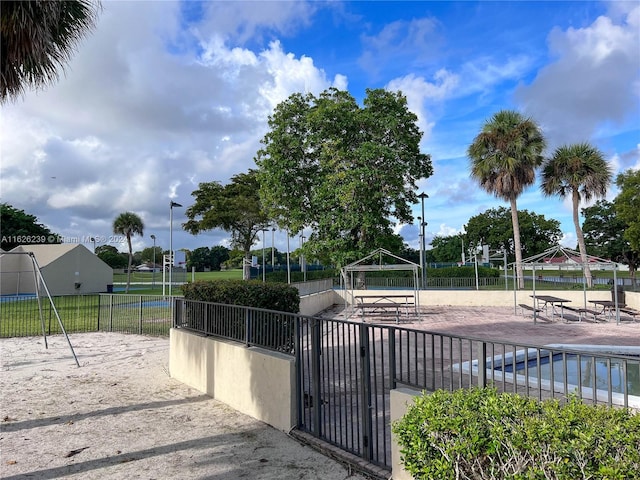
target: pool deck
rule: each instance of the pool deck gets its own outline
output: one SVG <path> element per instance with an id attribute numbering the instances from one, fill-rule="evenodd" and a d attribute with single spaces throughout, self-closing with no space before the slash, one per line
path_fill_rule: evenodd
<path id="1" fill-rule="evenodd" d="M 534 323 L 532 312 L 527 312 L 523 316 L 519 310 L 516 314 L 513 307 L 486 307 L 422 306 L 417 316 L 412 314 L 408 317 L 401 316 L 398 326 L 445 334 L 482 339 L 493 341 L 524 344 L 534 346 L 542 346 L 550 344 L 640 346 L 640 319 L 633 320 L 628 316 L 621 315 L 621 322 L 617 325 L 615 318 L 611 322 L 578 321 L 576 316 L 565 314 L 566 322 L 557 319 L 552 321 L 543 315 Z M 344 306 L 335 306 L 322 314 L 327 318 L 346 318 Z M 365 319 L 366 324 L 397 325 L 394 318 L 374 317 Z M 362 316 L 355 314 L 348 319 L 355 321 L 362 321 Z"/>

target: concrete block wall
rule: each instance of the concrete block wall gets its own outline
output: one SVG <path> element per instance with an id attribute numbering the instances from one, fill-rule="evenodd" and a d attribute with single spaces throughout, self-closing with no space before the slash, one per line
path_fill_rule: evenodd
<path id="1" fill-rule="evenodd" d="M 296 425 L 295 400 L 295 359 L 290 356 L 255 347 L 248 347 L 230 342 L 203 336 L 181 329 L 170 329 L 170 357 L 169 368 L 171 377 L 200 391 L 226 404 L 242 413 L 262 421 L 284 432 L 290 431 Z"/>

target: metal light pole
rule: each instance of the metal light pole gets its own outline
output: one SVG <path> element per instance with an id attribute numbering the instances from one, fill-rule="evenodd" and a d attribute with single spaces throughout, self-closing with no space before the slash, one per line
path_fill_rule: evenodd
<path id="1" fill-rule="evenodd" d="M 182 205 L 173 201 L 170 201 L 170 250 L 169 255 L 170 255 L 169 278 L 169 282 L 168 293 L 171 298 L 172 292 L 172 273 L 174 261 L 174 255 L 172 239 L 173 207 L 182 207 Z"/>
<path id="2" fill-rule="evenodd" d="M 422 279 L 422 289 L 426 289 L 426 277 L 425 252 L 425 227 L 426 225 L 424 209 L 424 199 L 430 197 L 424 192 L 423 192 L 417 196 L 421 199 L 422 212 L 421 231 L 421 243 L 422 259 L 421 263 Z"/>
<path id="3" fill-rule="evenodd" d="M 156 237 L 153 233 L 150 237 L 153 241 L 153 257 L 152 278 L 152 291 L 155 287 L 155 278 L 156 258 Z"/>
<path id="4" fill-rule="evenodd" d="M 287 229 L 287 274 L 288 284 L 292 283 L 291 282 L 291 278 L 290 257 L 290 233 Z"/>
<path id="5" fill-rule="evenodd" d="M 272 243 L 271 250 L 272 264 L 272 271 L 276 271 L 274 270 L 275 266 L 275 256 L 274 237 L 276 229 L 275 227 L 272 227 Z"/>
<path id="6" fill-rule="evenodd" d="M 300 235 L 300 244 L 301 252 L 300 261 L 301 269 L 303 273 L 303 281 L 306 282 L 306 272 L 304 254 L 302 251 L 304 244 L 305 237 L 302 232 Z"/>
<path id="7" fill-rule="evenodd" d="M 265 265 L 266 267 L 265 260 L 265 244 L 266 232 L 269 230 L 265 228 L 262 229 L 263 235 L 263 239 L 262 237 L 263 242 L 262 257 L 262 270 L 263 282 L 266 282 L 266 274 Z"/>
<path id="8" fill-rule="evenodd" d="M 95 255 L 96 249 L 96 238 L 94 237 L 90 237 L 90 239 L 93 243 L 93 252 Z"/>
<path id="9" fill-rule="evenodd" d="M 422 289 L 424 284 L 424 278 L 423 271 L 424 259 L 425 251 L 424 253 L 423 243 L 422 238 L 423 240 L 422 225 L 422 217 L 418 216 L 417 218 L 419 222 L 419 253 L 420 275 L 420 289 Z"/>

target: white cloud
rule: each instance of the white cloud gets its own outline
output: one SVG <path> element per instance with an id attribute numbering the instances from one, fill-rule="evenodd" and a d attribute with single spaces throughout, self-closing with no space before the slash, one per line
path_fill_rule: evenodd
<path id="1" fill-rule="evenodd" d="M 106 2 L 96 30 L 80 47 L 63 78 L 45 91 L 26 93 L 25 98 L 2 107 L 2 200 L 35 215 L 62 234 L 70 236 L 89 225 L 109 230 L 114 216 L 126 210 L 137 212 L 157 233 L 168 228 L 168 202 L 170 197 L 187 206 L 198 183 L 216 180 L 226 182 L 234 174 L 254 167 L 253 159 L 273 107 L 295 91 L 319 92 L 333 84 L 346 87 L 347 77 L 339 74 L 331 81 L 309 56 L 300 58 L 285 52 L 277 40 L 257 52 L 228 41 L 205 22 L 219 22 L 204 15 L 197 26 L 185 32 L 180 25 L 179 3 L 168 2 Z M 229 27 L 227 38 L 237 38 L 266 26 L 283 31 L 303 23 L 314 7 L 283 3 L 280 13 L 263 14 L 251 9 L 266 10 L 257 2 L 215 2 L 217 8 L 240 15 Z M 184 209 L 175 209 L 174 228 L 184 221 Z M 187 235 L 176 228 L 175 235 Z M 227 234 L 217 234 L 220 241 Z"/>
<path id="2" fill-rule="evenodd" d="M 569 28 L 565 31 L 556 28 L 548 36 L 550 53 L 556 60 L 540 70 L 531 85 L 522 85 L 516 92 L 516 98 L 524 105 L 527 112 L 540 122 L 549 141 L 550 149 L 562 144 L 590 140 L 598 128 L 609 122 L 620 125 L 640 115 L 639 105 L 640 31 L 638 19 L 640 15 L 640 6 L 635 6 L 619 24 L 602 15 L 586 28 Z"/>
<path id="3" fill-rule="evenodd" d="M 435 123 L 429 120 L 428 104 L 435 102 L 441 102 L 452 96 L 459 83 L 459 78 L 455 75 L 442 68 L 433 76 L 433 82 L 429 82 L 425 78 L 410 74 L 404 77 L 394 79 L 387 84 L 385 88 L 394 91 L 401 91 L 406 96 L 408 108 L 418 116 L 418 125 L 420 129 L 424 134 L 423 143 L 430 137 L 431 131 Z"/>

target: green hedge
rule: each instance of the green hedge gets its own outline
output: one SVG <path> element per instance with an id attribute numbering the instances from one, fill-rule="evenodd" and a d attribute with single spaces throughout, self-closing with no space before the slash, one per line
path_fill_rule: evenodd
<path id="1" fill-rule="evenodd" d="M 298 290 L 286 284 L 278 283 L 264 283 L 260 281 L 226 280 L 212 280 L 210 281 L 197 281 L 183 285 L 182 289 L 185 299 L 217 303 L 246 306 L 283 312 L 298 313 L 300 309 L 300 300 Z"/>
<path id="2" fill-rule="evenodd" d="M 326 269 L 322 270 L 317 270 L 307 271 L 306 273 L 299 271 L 294 271 L 290 272 L 291 279 L 292 283 L 301 282 L 305 281 L 310 281 L 336 277 L 340 275 L 340 273 L 334 269 Z M 287 271 L 276 271 L 274 272 L 267 272 L 265 277 L 267 282 L 278 282 L 287 283 L 288 279 L 288 275 Z"/>
<path id="3" fill-rule="evenodd" d="M 441 390 L 418 397 L 402 419 L 394 423 L 393 431 L 397 436 L 405 469 L 416 479 L 557 479 L 561 480 L 592 479 L 624 480 L 640 478 L 640 415 L 623 409 L 585 404 L 575 397 L 571 397 L 564 404 L 555 399 L 542 401 L 508 393 L 499 393 L 493 388 L 474 388 L 447 392 Z"/>
<path id="4" fill-rule="evenodd" d="M 431 278 L 475 278 L 475 267 L 471 266 L 461 266 L 459 267 L 447 267 L 443 268 L 427 269 L 427 276 Z M 500 271 L 489 267 L 478 266 L 478 278 L 496 278 L 500 277 Z"/>

